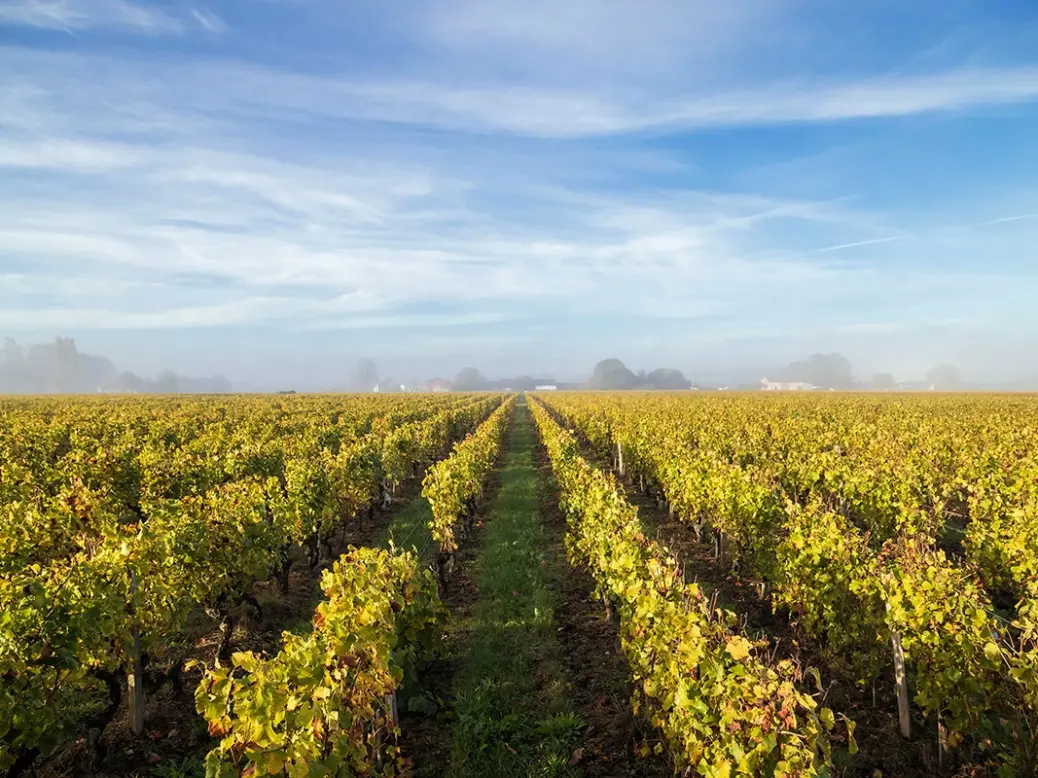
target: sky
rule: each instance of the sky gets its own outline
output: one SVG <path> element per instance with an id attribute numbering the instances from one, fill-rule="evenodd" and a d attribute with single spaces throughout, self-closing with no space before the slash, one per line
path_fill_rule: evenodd
<path id="1" fill-rule="evenodd" d="M 1031 0 L 743 0 L 725 3 L 684 0 L 436 0 L 0 0 L 0 334 L 31 343 L 63 335 L 135 372 L 222 373 L 245 384 L 320 386 L 343 381 L 357 357 L 373 357 L 384 374 L 420 379 L 474 365 L 487 374 L 586 375 L 600 358 L 619 357 L 634 369 L 675 366 L 692 378 L 763 371 L 817 351 L 844 353 L 863 377 L 882 369 L 913 379 L 937 362 L 953 362 L 971 379 L 1038 377 L 1038 5 Z"/>

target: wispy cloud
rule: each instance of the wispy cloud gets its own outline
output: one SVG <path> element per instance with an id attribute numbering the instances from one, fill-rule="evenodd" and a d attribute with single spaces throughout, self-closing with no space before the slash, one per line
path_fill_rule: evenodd
<path id="1" fill-rule="evenodd" d="M 144 155 L 124 174 L 110 167 L 106 190 L 85 199 L 49 190 L 0 208 L 0 239 L 8 252 L 53 275 L 64 271 L 148 282 L 133 295 L 148 311 L 84 307 L 95 296 L 62 289 L 68 312 L 59 316 L 46 305 L 29 317 L 20 306 L 10 305 L 7 322 L 78 321 L 81 328 L 181 328 L 289 320 L 305 329 L 396 328 L 438 321 L 479 323 L 525 319 L 540 310 L 564 304 L 569 312 L 590 315 L 621 309 L 658 317 L 681 317 L 726 311 L 733 289 L 766 297 L 779 288 L 820 290 L 837 281 L 838 274 L 796 258 L 740 256 L 740 236 L 778 224 L 827 224 L 835 217 L 821 206 L 751 196 L 705 192 L 674 198 L 646 193 L 640 204 L 595 196 L 558 198 L 550 189 L 517 189 L 511 195 L 522 211 L 506 219 L 480 201 L 493 189 L 493 175 L 459 184 L 434 172 L 390 171 L 375 160 L 367 174 L 346 173 L 332 160 L 310 166 L 275 163 L 248 155 L 199 150 Z M 452 307 L 434 315 L 423 309 L 445 303 L 466 305 L 464 314 Z M 180 282 L 184 276 L 209 279 L 203 289 Z M 696 300 L 681 290 L 699 288 Z M 647 294 L 630 298 L 635 287 Z M 579 225 L 579 235 L 564 224 Z M 564 214 L 562 228 L 552 226 Z"/>
<path id="2" fill-rule="evenodd" d="M 0 168 L 45 169 L 67 172 L 99 173 L 108 170 L 130 167 L 152 155 L 148 150 L 123 144 L 67 138 L 6 140 L 0 135 Z"/>
<path id="3" fill-rule="evenodd" d="M 38 82 L 75 80 L 86 69 L 98 75 L 98 83 L 84 93 L 83 100 L 117 90 L 152 108 L 175 103 L 180 114 L 202 121 L 216 117 L 264 119 L 285 115 L 302 122 L 363 121 L 434 127 L 456 131 L 568 138 L 684 131 L 725 127 L 830 122 L 965 110 L 1038 100 L 1038 67 L 964 69 L 921 75 L 857 79 L 780 81 L 752 89 L 704 90 L 691 94 L 603 92 L 507 83 L 484 85 L 390 78 L 362 80 L 347 74 L 315 75 L 237 62 L 217 61 L 115 63 L 110 58 L 46 54 L 17 49 L 0 50 L 0 58 L 12 76 L 20 72 Z"/>
<path id="4" fill-rule="evenodd" d="M 849 249 L 909 240 L 920 242 L 933 241 L 952 235 L 962 237 L 963 233 L 979 228 L 1011 223 L 1038 219 L 1038 213 L 1003 217 L 965 224 L 945 224 L 932 226 L 926 229 L 916 229 L 894 236 L 843 243 L 813 250 L 816 254 L 840 251 Z"/>
<path id="5" fill-rule="evenodd" d="M 678 96 L 655 95 L 647 102 L 634 95 L 625 98 L 588 91 L 517 86 L 469 87 L 405 81 L 362 82 L 235 67 L 226 71 L 221 64 L 212 65 L 218 80 L 226 77 L 239 88 L 224 107 L 252 114 L 263 107 L 303 111 L 312 116 L 424 125 L 479 133 L 498 132 L 551 137 L 576 137 L 789 123 L 824 122 L 916 115 L 1038 100 L 1038 68 L 963 70 L 909 77 L 896 76 L 839 82 L 807 81 L 776 83 L 764 89 L 701 93 Z"/>
<path id="6" fill-rule="evenodd" d="M 893 117 L 1032 101 L 1038 98 L 1038 67 L 1019 67 L 999 69 L 965 69 L 911 76 L 897 75 L 870 79 L 846 80 L 841 83 L 809 82 L 780 84 L 766 91 L 737 93 L 723 97 L 712 97 L 705 100 L 691 98 L 684 107 L 679 106 L 656 119 L 658 123 L 674 123 L 730 125 L 780 122 L 829 121 L 864 118 Z"/>
<path id="7" fill-rule="evenodd" d="M 479 60 L 486 68 L 522 72 L 544 80 L 579 82 L 608 81 L 624 83 L 641 78 L 670 81 L 678 71 L 686 82 L 710 71 L 709 65 L 749 47 L 759 52 L 773 44 L 767 29 L 774 32 L 789 4 L 783 0 L 745 0 L 739 3 L 689 3 L 678 0 L 644 0 L 636 5 L 612 0 L 568 0 L 563 6 L 550 0 L 530 0 L 518 4 L 507 0 L 448 0 L 422 5 L 410 21 L 413 35 L 432 48 L 440 58 L 461 67 Z M 616 56 L 622 51 L 638 51 L 638 56 Z"/>
<path id="8" fill-rule="evenodd" d="M 4 0 L 0 5 L 0 26 L 7 24 L 71 32 L 106 29 L 131 31 L 151 35 L 178 34 L 195 25 L 214 33 L 224 32 L 227 25 L 217 16 L 205 8 L 191 8 L 189 17 L 178 18 L 155 6 L 123 0 Z"/>
<path id="9" fill-rule="evenodd" d="M 1038 213 L 1034 213 L 1032 214 L 1027 214 L 1004 217 L 993 219 L 978 223 L 972 226 L 980 227 L 1006 223 L 1029 220 L 1038 219 Z"/>
<path id="10" fill-rule="evenodd" d="M 866 246 L 891 242 L 901 240 L 902 236 L 894 236 L 882 238 L 865 240 L 829 246 L 815 250 L 815 253 L 825 253 Z"/>
<path id="11" fill-rule="evenodd" d="M 121 330 L 188 329 L 200 327 L 219 327 L 256 321 L 258 311 L 269 311 L 270 306 L 265 299 L 247 299 L 224 304 L 199 307 L 173 308 L 165 310 L 136 312 L 116 309 L 60 307 L 56 308 L 6 309 L 0 312 L 0 326 L 9 329 L 58 329 L 77 330 L 90 329 Z"/>
<path id="12" fill-rule="evenodd" d="M 189 10 L 191 15 L 197 22 L 200 26 L 209 32 L 220 34 L 227 32 L 228 26 L 224 20 L 208 9 L 196 7 Z"/>
<path id="13" fill-rule="evenodd" d="M 460 177 L 456 163 L 467 155 L 464 148 L 435 164 L 417 161 L 393 148 L 357 147 L 350 154 L 320 153 L 281 163 L 267 155 L 228 148 L 249 124 L 216 125 L 181 138 L 181 129 L 117 143 L 75 135 L 57 135 L 29 142 L 0 139 L 0 162 L 9 168 L 95 175 L 88 195 L 59 183 L 21 192 L 0 206 L 0 245 L 43 277 L 90 278 L 92 284 L 36 285 L 33 305 L 25 308 L 25 278 L 9 289 L 0 326 L 43 329 L 160 330 L 273 325 L 296 331 L 397 331 L 423 327 L 504 326 L 537 317 L 622 315 L 650 320 L 723 320 L 766 309 L 779 298 L 787 308 L 768 317 L 775 332 L 793 327 L 793 312 L 827 309 L 852 296 L 913 294 L 933 283 L 917 272 L 903 272 L 895 279 L 875 271 L 798 253 L 787 246 L 837 230 L 874 228 L 875 218 L 840 201 L 808 201 L 735 191 L 600 191 L 592 184 L 574 185 L 558 160 L 531 184 L 516 176 L 510 183 L 508 209 L 496 207 L 503 171 L 516 162 L 507 154 Z M 950 274 L 939 279 L 944 289 L 961 290 L 973 285 Z M 130 296 L 117 282 L 135 284 Z"/>

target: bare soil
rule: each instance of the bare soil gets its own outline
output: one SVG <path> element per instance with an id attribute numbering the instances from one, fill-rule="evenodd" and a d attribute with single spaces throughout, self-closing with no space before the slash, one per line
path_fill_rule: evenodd
<path id="1" fill-rule="evenodd" d="M 582 774 L 591 778 L 661 778 L 672 774 L 672 768 L 664 757 L 652 756 L 645 758 L 637 756 L 636 749 L 644 743 L 655 746 L 656 734 L 634 714 L 630 702 L 632 692 L 629 666 L 622 652 L 616 626 L 594 594 L 594 583 L 589 573 L 568 563 L 565 556 L 566 521 L 560 510 L 549 464 L 542 448 L 537 448 L 537 464 L 542 476 L 542 520 L 555 556 L 552 566 L 557 571 L 556 614 L 576 710 L 586 724 L 579 755 Z"/>

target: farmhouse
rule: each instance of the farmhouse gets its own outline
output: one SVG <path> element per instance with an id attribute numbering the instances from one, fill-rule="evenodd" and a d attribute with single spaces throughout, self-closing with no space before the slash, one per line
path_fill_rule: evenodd
<path id="1" fill-rule="evenodd" d="M 761 389 L 767 391 L 812 391 L 818 388 L 812 384 L 798 381 L 782 382 L 771 381 L 767 378 L 761 379 Z"/>
<path id="2" fill-rule="evenodd" d="M 897 384 L 897 390 L 905 392 L 920 392 L 935 391 L 935 386 L 932 382 L 926 381 L 902 381 Z"/>

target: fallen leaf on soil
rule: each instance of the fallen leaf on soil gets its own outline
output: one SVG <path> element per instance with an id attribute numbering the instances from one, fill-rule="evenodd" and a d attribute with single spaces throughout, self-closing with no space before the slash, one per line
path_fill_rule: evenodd
<path id="1" fill-rule="evenodd" d="M 153 765 L 157 764 L 162 761 L 162 758 L 157 754 L 153 752 L 148 752 L 146 755 L 146 760 L 149 765 Z"/>
<path id="2" fill-rule="evenodd" d="M 583 757 L 583 748 L 578 748 L 574 750 L 570 760 L 569 761 L 569 766 L 575 766 L 581 762 Z"/>
<path id="3" fill-rule="evenodd" d="M 518 752 L 511 747 L 507 742 L 502 743 L 508 751 L 513 755 L 518 755 Z"/>

